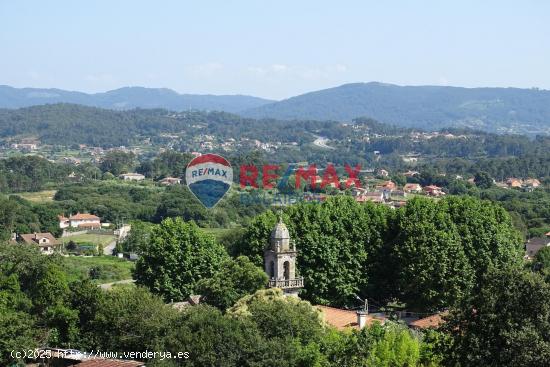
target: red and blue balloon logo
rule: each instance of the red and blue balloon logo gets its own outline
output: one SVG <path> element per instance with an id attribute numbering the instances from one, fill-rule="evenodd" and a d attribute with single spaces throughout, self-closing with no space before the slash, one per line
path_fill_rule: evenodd
<path id="1" fill-rule="evenodd" d="M 233 171 L 229 162 L 224 158 L 215 154 L 204 154 L 193 159 L 188 165 L 186 169 L 186 183 L 191 192 L 197 197 L 205 207 L 210 208 L 214 207 L 223 197 L 228 191 L 233 181 Z"/>

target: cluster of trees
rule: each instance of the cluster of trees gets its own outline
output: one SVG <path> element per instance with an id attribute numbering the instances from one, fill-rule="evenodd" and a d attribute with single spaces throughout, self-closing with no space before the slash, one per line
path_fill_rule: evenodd
<path id="1" fill-rule="evenodd" d="M 236 194 L 232 192 L 212 210 L 207 210 L 189 190 L 186 186 L 180 185 L 171 186 L 166 188 L 146 184 L 140 185 L 106 181 L 95 181 L 84 183 L 64 185 L 56 192 L 53 205 L 60 208 L 62 212 L 89 211 L 99 216 L 106 221 L 117 223 L 121 221 L 137 220 L 158 223 L 166 218 L 181 217 L 186 220 L 193 220 L 204 227 L 229 227 L 237 225 L 246 225 L 252 217 L 266 210 L 264 203 L 256 203 L 249 205 Z"/>
<path id="2" fill-rule="evenodd" d="M 550 355 L 550 287 L 546 281 L 550 256 L 543 251 L 530 269 L 523 269 L 516 235 L 506 211 L 494 204 L 471 198 L 449 198 L 438 201 L 414 199 L 404 208 L 393 211 L 385 207 L 358 203 L 347 197 L 334 197 L 321 204 L 304 203 L 288 208 L 282 215 L 300 252 L 298 268 L 307 285 L 302 297 L 316 303 L 353 306 L 355 294 L 381 304 L 387 300 L 407 302 L 410 309 L 427 310 L 450 309 L 445 326 L 440 331 L 412 332 L 402 325 L 390 322 L 356 331 L 337 331 L 326 325 L 315 308 L 305 301 L 283 296 L 280 290 L 264 290 L 266 277 L 258 263 L 276 219 L 273 212 L 262 213 L 241 236 L 235 236 L 231 253 L 244 253 L 249 256 L 232 257 L 225 248 L 193 223 L 178 218 L 165 220 L 142 231 L 151 235 L 144 243 L 135 273 L 138 287 L 122 287 L 105 292 L 88 280 L 69 283 L 58 256 L 43 256 L 31 245 L 0 245 L 0 365 L 14 362 L 9 350 L 51 345 L 89 350 L 146 350 L 190 353 L 187 360 L 149 360 L 148 365 L 168 367 L 180 365 L 203 366 L 219 365 L 290 366 L 475 366 L 486 365 L 515 366 L 521 361 L 534 366 L 544 366 Z M 179 311 L 166 304 L 199 292 L 206 304 Z"/>
<path id="3" fill-rule="evenodd" d="M 55 256 L 45 257 L 32 247 L 26 246 L 0 245 L 0 365 L 10 365 L 24 361 L 15 359 L 10 350 L 27 350 L 44 345 L 75 348 L 86 351 L 97 350 L 157 351 L 174 355 L 187 352 L 182 358 L 176 359 L 159 357 L 146 363 L 152 366 L 173 367 L 183 365 L 207 367 L 212 365 L 235 366 L 382 366 L 435 366 L 441 357 L 432 352 L 433 346 L 419 334 L 413 334 L 400 324 L 379 325 L 359 331 L 340 332 L 327 326 L 317 310 L 307 302 L 283 296 L 280 290 L 251 290 L 243 296 L 231 301 L 228 311 L 204 304 L 179 311 L 143 287 L 119 287 L 106 292 L 87 279 L 69 283 L 58 263 L 62 260 Z M 254 266 L 242 259 L 236 259 L 236 272 L 244 262 L 245 268 Z M 239 274 L 232 274 L 237 285 Z"/>
<path id="4" fill-rule="evenodd" d="M 59 213 L 54 207 L 46 204 L 34 204 L 27 201 L 16 196 L 4 197 L 0 196 L 0 241 L 9 239 L 12 233 L 50 232 L 55 235 L 61 234 L 60 233 L 57 217 Z"/>
<path id="5" fill-rule="evenodd" d="M 521 266 L 522 242 L 508 214 L 500 207 L 489 202 L 467 197 L 452 197 L 437 201 L 419 198 L 410 200 L 405 207 L 395 210 L 370 203 L 360 204 L 349 197 L 332 197 L 321 204 L 304 202 L 286 209 L 284 218 L 299 249 L 298 268 L 306 283 L 302 297 L 315 303 L 339 306 L 354 306 L 357 295 L 369 298 L 380 305 L 396 300 L 406 303 L 410 309 L 436 311 L 456 304 L 471 292 L 489 267 Z M 142 258 L 137 262 L 136 276 L 139 283 L 147 286 L 167 300 L 181 300 L 200 290 L 222 288 L 226 277 L 229 285 L 231 277 L 227 272 L 218 282 L 214 277 L 205 288 L 198 287 L 202 279 L 198 274 L 210 279 L 217 268 L 238 268 L 251 279 L 255 279 L 254 273 L 245 271 L 246 264 L 228 264 L 225 249 L 212 238 L 204 237 L 196 225 L 186 223 L 179 219 L 168 219 L 153 228 L 149 243 L 142 248 Z M 244 231 L 239 231 L 232 241 L 229 253 L 246 256 L 260 268 L 263 263 L 263 253 L 276 220 L 275 213 L 268 211 L 258 216 Z M 248 283 L 240 278 L 242 284 Z"/>
<path id="6" fill-rule="evenodd" d="M 167 150 L 150 160 L 142 161 L 140 165 L 137 169 L 137 172 L 144 174 L 145 176 L 156 180 L 165 177 L 184 177 L 186 167 L 193 157 L 191 154 L 178 152 L 173 150 Z"/>
<path id="7" fill-rule="evenodd" d="M 64 164 L 56 164 L 37 156 L 20 156 L 0 160 L 0 192 L 5 193 L 29 191 L 38 191 L 48 187 L 55 186 L 72 181 L 68 176 L 73 172 L 81 177 L 85 176 L 90 177 L 93 173 L 88 170 L 90 165 L 80 167 Z"/>
<path id="8" fill-rule="evenodd" d="M 419 198 L 409 200 L 406 206 L 396 210 L 369 203 L 361 205 L 348 196 L 332 197 L 321 204 L 303 203 L 287 208 L 283 216 L 300 252 L 298 259 L 298 268 L 305 281 L 303 297 L 315 303 L 348 306 L 354 305 L 355 295 L 366 297 L 381 305 L 396 299 L 407 304 L 409 308 L 420 310 L 439 310 L 456 303 L 471 291 L 489 266 L 521 265 L 522 242 L 505 210 L 489 202 L 467 197 L 451 197 L 438 201 Z M 236 254 L 246 255 L 258 265 L 262 263 L 263 250 L 268 242 L 270 233 L 276 221 L 275 214 L 268 211 L 261 215 L 251 224 L 232 250 Z"/>
<path id="9" fill-rule="evenodd" d="M 163 134 L 168 133 L 192 136 L 197 133 L 197 126 L 202 126 L 201 133 L 213 135 L 222 139 L 242 137 L 267 141 L 297 142 L 312 141 L 311 131 L 331 122 L 305 121 L 294 122 L 278 120 L 257 120 L 223 112 L 211 112 L 189 111 L 177 113 L 161 109 L 140 109 L 117 111 L 71 104 L 49 104 L 51 105 L 36 106 L 14 110 L 0 110 L 0 137 L 11 137 L 17 135 L 28 135 L 37 136 L 43 144 L 66 145 L 68 141 L 74 144 L 86 144 L 94 146 L 111 147 L 126 146 L 139 143 L 147 137 L 154 143 L 164 143 Z M 272 127 L 269 131 L 265 128 L 266 124 Z M 112 130 L 116 126 L 116 135 Z"/>

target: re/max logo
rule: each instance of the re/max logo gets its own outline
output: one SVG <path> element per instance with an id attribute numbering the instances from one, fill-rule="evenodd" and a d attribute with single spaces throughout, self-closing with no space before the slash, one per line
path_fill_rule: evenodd
<path id="1" fill-rule="evenodd" d="M 192 177 L 207 176 L 213 176 L 226 177 L 227 179 L 227 170 L 216 168 L 199 168 L 201 169 L 193 170 L 192 173 Z"/>
<path id="2" fill-rule="evenodd" d="M 264 165 L 259 168 L 254 165 L 240 165 L 240 171 L 239 180 L 241 188 L 252 187 L 258 189 L 260 180 L 263 189 L 270 189 L 276 187 L 280 188 L 287 187 L 290 176 L 294 173 L 295 179 L 295 189 L 301 188 L 303 181 L 312 190 L 329 186 L 337 188 L 348 188 L 352 186 L 360 188 L 361 184 L 358 175 L 361 169 L 360 164 L 353 167 L 347 164 L 344 168 L 347 174 L 344 183 L 339 176 L 334 165 L 330 164 L 325 168 L 322 176 L 319 176 L 317 166 L 313 164 L 306 167 L 290 165 L 282 176 L 276 173 L 281 169 L 281 165 Z M 259 178 L 261 171 L 261 181 Z"/>

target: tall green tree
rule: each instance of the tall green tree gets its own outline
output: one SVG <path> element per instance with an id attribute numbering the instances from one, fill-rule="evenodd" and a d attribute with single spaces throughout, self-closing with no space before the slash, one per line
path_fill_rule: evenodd
<path id="1" fill-rule="evenodd" d="M 126 152 L 118 150 L 112 150 L 105 154 L 100 164 L 100 169 L 104 172 L 109 172 L 116 176 L 122 173 L 126 173 L 132 171 L 135 165 L 135 160 L 136 158 L 134 154 L 130 152 Z"/>
<path id="2" fill-rule="evenodd" d="M 474 272 L 467 259 L 456 227 L 446 210 L 446 205 L 429 200 L 412 200 L 407 203 L 406 207 L 398 212 L 395 221 L 395 230 L 396 236 L 391 245 L 390 256 L 392 268 L 392 278 L 397 297 L 409 306 L 420 310 L 442 308 L 462 297 L 473 284 Z"/>
<path id="3" fill-rule="evenodd" d="M 213 237 L 201 231 L 194 222 L 185 222 L 180 218 L 167 218 L 153 228 L 149 245 L 142 249 L 141 257 L 136 264 L 135 277 L 138 284 L 148 287 L 152 292 L 161 296 L 167 301 L 173 300 L 178 301 L 183 300 L 196 291 L 198 280 L 211 277 L 219 268 L 221 264 L 228 256 L 224 248 L 215 241 Z"/>
<path id="4" fill-rule="evenodd" d="M 445 327 L 447 332 L 452 336 L 452 341 L 445 355 L 447 365 L 474 366 L 547 366 L 550 359 L 550 286 L 540 275 L 514 268 L 492 269 L 481 279 L 479 291 L 475 292 L 450 314 L 449 319 Z"/>
<path id="5" fill-rule="evenodd" d="M 237 301 L 246 295 L 251 294 L 262 288 L 267 284 L 268 278 L 264 271 L 255 265 L 246 256 L 240 256 L 235 259 L 229 259 L 220 264 L 220 269 L 212 277 L 200 280 L 197 286 L 198 291 L 204 298 L 205 302 L 209 304 L 224 310 L 230 307 Z"/>

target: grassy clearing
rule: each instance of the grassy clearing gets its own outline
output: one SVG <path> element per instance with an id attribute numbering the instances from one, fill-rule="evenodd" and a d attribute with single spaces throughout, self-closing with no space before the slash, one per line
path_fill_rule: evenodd
<path id="1" fill-rule="evenodd" d="M 45 191 L 31 192 L 26 192 L 14 194 L 21 197 L 29 201 L 36 203 L 44 203 L 53 201 L 53 198 L 56 192 L 56 190 L 43 190 Z"/>
<path id="2" fill-rule="evenodd" d="M 110 256 L 98 256 L 92 257 L 70 256 L 68 257 L 63 257 L 62 265 L 70 281 L 74 281 L 89 278 L 93 279 L 99 283 L 108 283 L 132 278 L 132 272 L 135 266 L 134 262 Z"/>
<path id="3" fill-rule="evenodd" d="M 86 234 L 85 234 L 80 234 L 82 235 L 78 235 L 67 237 L 59 239 L 65 243 L 66 245 L 69 241 L 73 241 L 78 244 L 88 244 L 101 245 L 105 246 L 111 242 L 115 240 L 115 236 L 111 235 Z"/>

